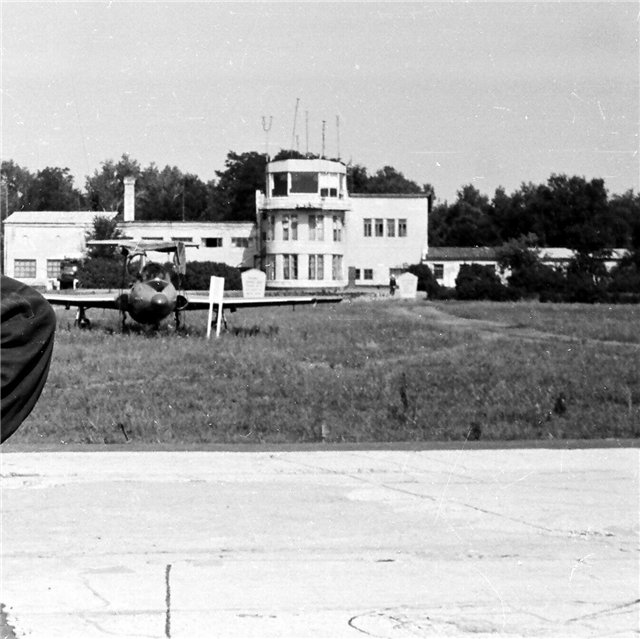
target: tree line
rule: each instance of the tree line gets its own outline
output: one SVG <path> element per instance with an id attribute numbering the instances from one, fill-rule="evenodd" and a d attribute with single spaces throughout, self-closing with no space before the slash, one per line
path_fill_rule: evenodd
<path id="1" fill-rule="evenodd" d="M 153 163 L 144 168 L 135 160 L 124 154 L 118 161 L 106 160 L 92 175 L 85 178 L 84 190 L 74 186 L 74 177 L 68 168 L 47 167 L 34 173 L 12 161 L 3 161 L 1 170 L 3 189 L 0 205 L 2 209 L 2 219 L 14 211 L 23 210 L 55 211 L 68 210 L 123 211 L 123 179 L 127 176 L 136 177 L 136 217 L 141 220 L 174 221 L 250 221 L 255 219 L 255 190 L 264 190 L 266 164 L 267 160 L 264 154 L 256 152 L 236 153 L 231 151 L 227 154 L 224 170 L 216 171 L 215 179 L 205 182 L 194 174 L 184 173 L 174 166 L 165 166 L 162 170 Z M 371 175 L 360 165 L 349 166 L 349 187 L 353 192 L 368 193 L 406 193 L 419 192 L 430 186 L 420 187 L 394 168 L 387 166 Z M 303 155 L 295 151 L 282 150 L 272 159 L 318 158 L 314 155 Z"/>
<path id="2" fill-rule="evenodd" d="M 145 167 L 125 154 L 118 161 L 106 160 L 85 180 L 84 189 L 78 189 L 68 168 L 48 167 L 33 173 L 10 160 L 1 162 L 2 192 L 0 199 L 2 218 L 17 210 L 70 210 L 123 211 L 123 178 L 129 175 L 136 177 L 136 217 L 141 220 L 176 221 L 238 221 L 255 219 L 255 191 L 264 189 L 266 156 L 254 151 L 240 153 L 229 151 L 223 169 L 215 172 L 216 178 L 205 182 L 195 175 L 168 165 L 161 169 L 153 163 Z M 640 248 L 640 196 L 631 190 L 619 195 L 609 195 L 603 180 L 554 174 L 543 184 L 524 183 L 510 194 L 499 187 L 491 198 L 472 185 L 462 186 L 453 202 L 439 202 L 432 208 L 429 218 L 429 241 L 431 246 L 499 246 L 506 242 L 534 234 L 539 246 L 567 247 L 582 252 L 591 252 L 613 247 L 632 249 Z M 361 164 L 349 164 L 347 168 L 348 189 L 352 193 L 424 193 L 435 199 L 434 190 L 430 184 L 419 185 L 389 165 L 371 174 Z M 272 160 L 319 157 L 282 149 Z"/>

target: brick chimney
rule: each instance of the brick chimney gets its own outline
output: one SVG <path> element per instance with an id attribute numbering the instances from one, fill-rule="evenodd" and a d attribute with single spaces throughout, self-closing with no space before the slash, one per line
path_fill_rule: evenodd
<path id="1" fill-rule="evenodd" d="M 128 176 L 124 178 L 124 222 L 133 222 L 135 219 L 135 178 L 132 176 Z"/>

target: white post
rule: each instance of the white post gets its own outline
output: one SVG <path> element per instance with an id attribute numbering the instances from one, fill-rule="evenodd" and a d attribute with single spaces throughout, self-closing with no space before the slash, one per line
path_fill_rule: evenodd
<path id="1" fill-rule="evenodd" d="M 224 279 L 221 277 L 211 276 L 210 282 L 209 299 L 209 306 L 207 326 L 207 339 L 210 339 L 213 308 L 214 304 L 218 304 L 217 315 L 216 337 L 219 337 L 220 333 L 223 309 Z"/>

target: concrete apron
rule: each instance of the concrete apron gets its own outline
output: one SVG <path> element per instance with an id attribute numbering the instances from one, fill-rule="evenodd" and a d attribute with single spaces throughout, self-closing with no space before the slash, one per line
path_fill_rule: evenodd
<path id="1" fill-rule="evenodd" d="M 638 449 L 455 451 L 177 452 L 10 453 L 1 455 L 2 493 L 1 603 L 16 636 L 33 639 L 115 637 L 139 638 L 309 637 L 544 636 L 629 636 L 638 632 Z"/>

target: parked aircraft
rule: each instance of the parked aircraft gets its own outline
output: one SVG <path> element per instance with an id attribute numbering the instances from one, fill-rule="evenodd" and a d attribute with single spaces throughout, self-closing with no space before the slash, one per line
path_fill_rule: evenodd
<path id="1" fill-rule="evenodd" d="M 123 288 L 127 277 L 135 276 L 136 280 L 130 288 L 116 296 L 110 295 L 77 292 L 61 293 L 45 293 L 45 298 L 53 305 L 60 305 L 68 308 L 77 306 L 76 324 L 82 328 L 90 328 L 90 321 L 85 312 L 88 308 L 115 309 L 121 311 L 123 328 L 127 314 L 135 321 L 144 325 L 158 325 L 171 314 L 175 314 L 176 326 L 180 326 L 180 314 L 185 311 L 209 309 L 209 296 L 196 296 L 188 297 L 180 292 L 171 281 L 171 269 L 160 263 L 148 260 L 147 251 L 173 254 L 174 271 L 180 276 L 186 272 L 185 246 L 192 246 L 181 242 L 114 240 L 89 241 L 89 246 L 116 246 L 125 257 L 123 280 Z M 290 306 L 340 302 L 342 298 L 337 296 L 275 296 L 257 298 L 233 297 L 223 298 L 222 311 L 228 310 L 233 312 L 240 308 L 291 305 Z"/>

